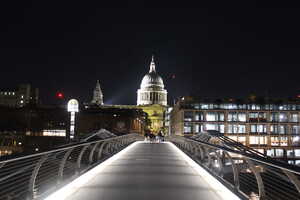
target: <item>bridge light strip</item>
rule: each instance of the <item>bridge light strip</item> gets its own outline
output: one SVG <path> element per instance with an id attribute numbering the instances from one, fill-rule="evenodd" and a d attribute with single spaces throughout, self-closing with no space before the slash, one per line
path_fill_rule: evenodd
<path id="1" fill-rule="evenodd" d="M 105 167 L 109 165 L 116 160 L 120 158 L 128 151 L 138 144 L 140 142 L 134 142 L 124 149 L 113 156 L 109 158 L 95 167 L 83 174 L 60 189 L 51 194 L 43 200 L 65 200 L 77 191 L 85 184 L 92 180 L 92 179 L 96 177 L 96 175 L 100 173 Z"/>
<path id="2" fill-rule="evenodd" d="M 242 200 L 237 196 L 220 182 L 209 173 L 193 160 L 182 151 L 176 146 L 173 143 L 169 142 L 168 142 L 188 163 L 199 175 L 202 178 L 207 182 L 218 196 L 220 196 L 220 199 L 229 200 Z"/>

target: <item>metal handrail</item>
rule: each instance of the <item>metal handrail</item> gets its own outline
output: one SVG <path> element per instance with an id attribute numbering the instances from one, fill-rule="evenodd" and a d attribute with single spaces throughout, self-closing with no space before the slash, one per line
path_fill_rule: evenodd
<path id="1" fill-rule="evenodd" d="M 89 142 L 83 142 L 74 144 L 67 147 L 56 148 L 49 151 L 42 152 L 24 156 L 6 160 L 0 161 L 0 199 L 7 200 L 41 199 L 51 192 L 56 190 L 85 172 L 121 150 L 133 142 L 143 138 L 137 134 L 127 134 L 129 135 L 119 136 L 111 138 Z"/>
<path id="2" fill-rule="evenodd" d="M 235 193 L 243 199 L 247 199 L 280 200 L 284 199 L 289 200 L 300 200 L 300 167 L 283 163 L 273 159 L 243 152 L 219 145 L 178 136 L 172 136 L 168 139 L 185 152 L 201 166 L 209 172 Z"/>

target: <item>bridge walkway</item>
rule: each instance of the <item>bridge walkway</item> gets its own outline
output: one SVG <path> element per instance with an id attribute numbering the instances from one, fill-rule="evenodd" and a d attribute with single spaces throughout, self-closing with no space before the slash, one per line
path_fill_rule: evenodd
<path id="1" fill-rule="evenodd" d="M 88 178 L 83 179 L 82 183 L 74 183 L 69 196 L 63 199 L 72 200 L 161 200 L 194 200 L 198 199 L 209 200 L 234 199 L 228 196 L 220 188 L 218 184 L 214 184 L 207 180 L 206 175 L 201 174 L 186 160 L 184 156 L 176 146 L 170 143 L 152 143 L 136 142 L 120 152 L 120 156 L 107 164 Z M 234 196 L 231 192 L 226 191 Z M 66 195 L 66 192 L 61 193 Z M 94 171 L 98 169 L 91 169 Z M 54 197 L 52 199 L 58 199 Z"/>

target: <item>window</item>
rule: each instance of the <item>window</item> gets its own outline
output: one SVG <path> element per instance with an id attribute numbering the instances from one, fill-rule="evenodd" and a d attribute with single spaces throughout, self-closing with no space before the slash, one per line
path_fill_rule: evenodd
<path id="1" fill-rule="evenodd" d="M 259 113 L 255 112 L 250 112 L 249 115 L 249 121 L 252 122 L 258 122 Z"/>
<path id="2" fill-rule="evenodd" d="M 279 146 L 279 137 L 271 137 L 271 145 L 274 146 Z"/>
<path id="3" fill-rule="evenodd" d="M 286 153 L 287 153 L 287 157 L 290 157 L 288 158 L 293 157 L 294 157 L 294 150 L 287 150 Z"/>
<path id="4" fill-rule="evenodd" d="M 220 124 L 219 127 L 220 134 L 221 133 L 225 133 L 225 125 L 224 124 Z"/>
<path id="5" fill-rule="evenodd" d="M 206 130 L 217 130 L 218 132 L 218 124 L 206 124 L 205 126 Z"/>
<path id="6" fill-rule="evenodd" d="M 227 137 L 235 141 L 238 141 L 237 136 L 229 136 Z"/>
<path id="7" fill-rule="evenodd" d="M 233 124 L 229 124 L 228 127 L 228 131 L 226 132 L 231 133 L 245 133 L 246 131 L 246 127 L 245 125 Z"/>
<path id="8" fill-rule="evenodd" d="M 65 137 L 66 135 L 66 130 L 43 130 L 42 135 L 43 136 L 50 136 Z"/>
<path id="9" fill-rule="evenodd" d="M 253 133 L 267 133 L 267 130 L 266 125 L 258 124 L 259 125 L 255 124 L 252 124 L 250 127 L 250 132 Z"/>
<path id="10" fill-rule="evenodd" d="M 219 121 L 224 121 L 224 115 L 226 115 L 222 112 L 217 113 L 219 114 Z"/>
<path id="11" fill-rule="evenodd" d="M 202 125 L 198 124 L 194 124 L 194 132 L 196 133 L 200 133 L 201 131 L 200 126 Z"/>
<path id="12" fill-rule="evenodd" d="M 238 137 L 238 142 L 243 143 L 241 144 L 246 145 L 246 137 L 242 136 Z"/>
<path id="13" fill-rule="evenodd" d="M 279 116 L 279 122 L 287 122 L 288 120 L 288 118 L 287 113 L 280 113 Z"/>
<path id="14" fill-rule="evenodd" d="M 273 122 L 278 122 L 279 120 L 279 113 L 273 112 L 270 114 L 270 121 Z"/>
<path id="15" fill-rule="evenodd" d="M 267 150 L 267 156 L 275 157 L 273 156 L 275 156 L 275 152 L 274 149 L 271 149 Z"/>
<path id="16" fill-rule="evenodd" d="M 263 154 L 264 154 L 264 149 L 253 149 L 255 150 Z"/>
<path id="17" fill-rule="evenodd" d="M 206 121 L 218 121 L 218 114 L 215 112 L 210 112 L 206 113 Z"/>
<path id="18" fill-rule="evenodd" d="M 296 157 L 300 157 L 300 149 L 294 149 L 295 158 Z"/>
<path id="19" fill-rule="evenodd" d="M 282 149 L 275 149 L 276 158 L 277 157 L 283 157 L 284 155 L 284 150 Z"/>
<path id="20" fill-rule="evenodd" d="M 192 121 L 193 117 L 193 112 L 189 111 L 185 111 L 184 114 L 184 121 Z"/>
<path id="21" fill-rule="evenodd" d="M 191 123 L 184 123 L 184 133 L 192 133 L 192 127 Z"/>
<path id="22" fill-rule="evenodd" d="M 299 146 L 300 144 L 300 137 L 298 136 L 295 136 L 291 137 L 291 140 L 292 144 L 290 145 L 295 146 Z"/>
<path id="23" fill-rule="evenodd" d="M 238 121 L 242 122 L 246 122 L 246 113 L 238 113 Z"/>
<path id="24" fill-rule="evenodd" d="M 203 121 L 204 120 L 203 113 L 204 112 L 195 112 L 194 119 L 196 121 Z"/>
<path id="25" fill-rule="evenodd" d="M 238 121 L 238 116 L 236 112 L 229 112 L 228 115 L 228 121 Z"/>
<path id="26" fill-rule="evenodd" d="M 280 125 L 278 126 L 279 128 L 279 134 L 287 134 L 288 127 L 286 126 L 288 125 Z"/>
<path id="27" fill-rule="evenodd" d="M 265 136 L 251 136 L 250 135 L 249 140 L 250 145 L 266 145 L 267 143 L 267 137 Z"/>
<path id="28" fill-rule="evenodd" d="M 300 126 L 295 126 L 297 125 L 293 126 L 292 127 L 292 134 L 300 134 Z"/>
<path id="29" fill-rule="evenodd" d="M 280 146 L 288 146 L 288 138 L 286 137 L 280 137 Z"/>
<path id="30" fill-rule="evenodd" d="M 208 109 L 209 105 L 208 107 L 208 104 L 201 104 L 201 109 Z"/>
<path id="31" fill-rule="evenodd" d="M 292 113 L 291 115 L 290 122 L 299 122 L 298 118 L 298 114 L 296 113 Z"/>

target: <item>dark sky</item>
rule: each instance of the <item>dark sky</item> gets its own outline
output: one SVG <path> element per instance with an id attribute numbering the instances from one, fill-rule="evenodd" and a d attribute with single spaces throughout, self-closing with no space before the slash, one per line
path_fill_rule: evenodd
<path id="1" fill-rule="evenodd" d="M 24 1 L 1 5 L 0 46 L 1 88 L 13 87 L 21 83 L 30 83 L 40 89 L 43 102 L 54 102 L 55 92 L 60 91 L 65 93 L 66 99 L 77 98 L 81 101 L 90 101 L 97 78 L 99 79 L 103 90 L 105 103 L 122 104 L 136 104 L 136 91 L 144 74 L 148 71 L 152 52 L 156 57 L 157 70 L 163 78 L 170 98 L 190 94 L 197 94 L 207 97 L 237 97 L 246 96 L 250 93 L 280 97 L 292 96 L 299 93 L 300 56 L 300 32 L 299 28 L 300 16 L 299 8 L 292 5 L 282 5 L 281 3 L 263 4 L 253 1 L 243 4 L 230 1 L 201 1 L 192 4 L 187 1 L 107 1 L 108 3 L 101 1 Z M 168 79 L 173 74 L 177 75 L 175 79 Z"/>

